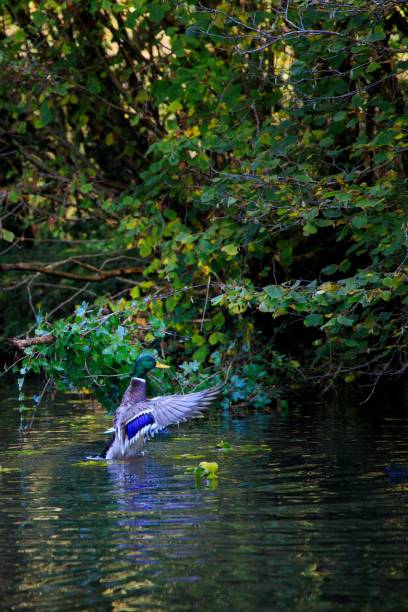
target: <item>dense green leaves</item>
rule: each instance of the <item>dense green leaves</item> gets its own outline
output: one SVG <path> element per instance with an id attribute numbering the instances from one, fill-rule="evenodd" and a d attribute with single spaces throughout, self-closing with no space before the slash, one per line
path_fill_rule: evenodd
<path id="1" fill-rule="evenodd" d="M 193 380 L 223 369 L 230 378 L 233 398 L 261 406 L 278 396 L 284 386 L 295 387 L 305 382 L 360 374 L 402 373 L 406 354 L 407 252 L 407 91 L 405 54 L 408 19 L 406 7 L 390 1 L 377 5 L 357 0 L 344 4 L 276 2 L 272 13 L 269 3 L 213 4 L 208 11 L 189 2 L 94 1 L 88 4 L 20 1 L 16 9 L 2 6 L 3 32 L 0 124 L 9 153 L 3 173 L 5 227 L 0 228 L 6 261 L 59 262 L 54 269 L 71 273 L 71 277 L 26 276 L 22 285 L 14 272 L 4 272 L 3 283 L 25 306 L 17 325 L 8 293 L 3 299 L 6 334 L 24 333 L 34 312 L 51 313 L 42 328 L 61 336 L 61 343 L 29 355 L 30 367 L 44 367 L 53 378 L 64 380 L 51 363 L 64 363 L 67 384 L 82 387 L 86 351 L 92 358 L 92 377 L 106 370 L 123 372 L 142 345 L 170 356 Z M 101 310 L 121 314 L 110 344 L 89 327 L 89 342 L 80 341 L 79 375 L 71 371 L 62 345 L 71 346 L 73 304 L 85 295 L 92 307 L 89 321 Z M 119 269 L 112 279 L 85 284 L 75 276 Z M 261 377 L 247 369 L 252 363 L 266 375 Z M 55 322 L 55 312 L 68 317 Z"/>

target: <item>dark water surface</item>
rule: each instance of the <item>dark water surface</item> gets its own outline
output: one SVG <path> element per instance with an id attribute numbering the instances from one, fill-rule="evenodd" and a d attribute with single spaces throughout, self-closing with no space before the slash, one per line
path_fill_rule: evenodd
<path id="1" fill-rule="evenodd" d="M 390 462 L 408 463 L 408 421 L 401 406 L 374 412 L 349 404 L 332 409 L 313 406 L 303 410 L 292 410 L 286 415 L 250 415 L 241 419 L 223 418 L 215 407 L 210 416 L 152 440 L 145 455 L 131 464 L 81 465 L 84 456 L 98 452 L 106 441 L 101 433 L 111 422 L 100 409 L 66 395 L 38 413 L 31 433 L 23 437 L 18 432 L 19 415 L 13 397 L 2 399 L 0 430 L 0 609 L 67 610 L 85 609 L 100 610 L 408 610 L 408 484 L 388 482 L 383 469 Z M 190 469 L 204 459 L 218 461 L 221 471 L 217 488 L 196 487 Z M 229 453 L 215 449 L 219 440 L 228 440 L 233 448 Z"/>

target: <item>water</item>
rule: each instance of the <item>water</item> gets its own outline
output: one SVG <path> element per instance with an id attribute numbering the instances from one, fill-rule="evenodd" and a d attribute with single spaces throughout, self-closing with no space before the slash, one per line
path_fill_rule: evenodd
<path id="1" fill-rule="evenodd" d="M 99 408 L 66 396 L 52 403 L 36 417 L 31 434 L 22 437 L 18 432 L 19 417 L 14 398 L 8 397 L 2 401 L 0 433 L 0 608 L 43 610 L 334 610 L 408 610 L 408 484 L 388 482 L 383 469 L 390 462 L 408 463 L 408 421 L 401 413 L 382 410 L 376 414 L 349 404 L 332 409 L 315 406 L 282 414 L 259 415 L 251 413 L 240 419 L 221 417 L 215 408 L 209 418 L 185 425 L 152 441 L 145 456 L 130 464 L 82 465 L 84 456 L 97 453 L 104 445 L 103 431 L 111 422 Z M 220 468 L 218 486 L 196 486 L 191 470 L 201 459 L 218 461 Z M 221 439 L 230 442 L 233 450 L 225 452 L 215 449 Z"/>

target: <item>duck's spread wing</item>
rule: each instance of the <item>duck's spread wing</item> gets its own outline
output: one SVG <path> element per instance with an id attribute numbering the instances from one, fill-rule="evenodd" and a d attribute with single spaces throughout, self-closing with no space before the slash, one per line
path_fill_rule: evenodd
<path id="1" fill-rule="evenodd" d="M 220 385 L 201 391 L 184 395 L 175 395 L 159 397 L 154 398 L 144 403 L 153 416 L 158 429 L 162 429 L 173 424 L 177 424 L 195 416 L 199 416 L 203 410 L 209 407 L 221 390 L 221 386 Z"/>
<path id="2" fill-rule="evenodd" d="M 138 403 L 133 408 L 133 416 L 126 415 L 122 421 L 119 429 L 123 440 L 127 437 L 130 443 L 134 442 L 142 436 L 146 438 L 150 437 L 162 429 L 170 425 L 179 423 L 200 415 L 203 410 L 207 408 L 220 392 L 221 386 L 217 386 L 206 390 L 194 393 L 183 395 L 175 395 L 158 397 Z"/>
<path id="3" fill-rule="evenodd" d="M 130 439 L 146 428 L 152 433 L 173 424 L 177 424 L 193 417 L 200 415 L 203 410 L 207 408 L 220 392 L 221 386 L 216 386 L 209 389 L 199 392 L 182 395 L 161 396 L 137 404 L 137 414 L 126 420 L 125 425 L 128 437 Z"/>

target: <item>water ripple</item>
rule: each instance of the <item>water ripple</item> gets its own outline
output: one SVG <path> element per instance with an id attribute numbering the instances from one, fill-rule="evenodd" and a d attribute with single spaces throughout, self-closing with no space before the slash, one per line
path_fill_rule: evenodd
<path id="1" fill-rule="evenodd" d="M 374 419 L 350 405 L 344 413 L 308 411 L 286 416 L 251 415 L 238 421 L 212 417 L 180 428 L 173 436 L 161 436 L 151 443 L 146 454 L 132 463 L 104 464 L 81 467 L 84 456 L 97 453 L 104 443 L 101 433 L 110 421 L 98 409 L 86 404 L 65 403 L 62 399 L 37 417 L 33 432 L 23 438 L 17 433 L 18 415 L 8 407 L 0 422 L 0 599 L 5 609 L 62 610 L 105 609 L 188 610 L 333 610 L 407 609 L 408 593 L 406 574 L 408 563 L 407 497 L 408 483 L 391 483 L 384 475 L 384 466 L 391 462 L 408 463 L 407 422 L 404 415 L 383 415 Z M 196 451 L 221 465 L 218 487 L 196 486 L 191 469 L 197 464 Z M 219 439 L 227 439 L 233 447 L 229 453 L 217 450 Z"/>

